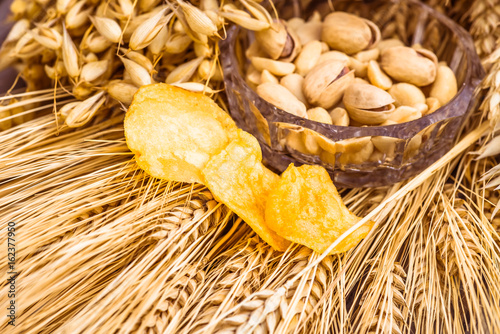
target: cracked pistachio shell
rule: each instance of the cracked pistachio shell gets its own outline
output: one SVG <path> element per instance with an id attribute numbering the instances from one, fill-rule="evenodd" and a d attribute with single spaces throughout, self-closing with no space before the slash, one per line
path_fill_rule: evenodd
<path id="1" fill-rule="evenodd" d="M 274 21 L 270 28 L 260 31 L 255 31 L 255 38 L 261 49 L 271 58 L 275 60 L 292 61 L 301 50 L 301 44 L 299 39 L 292 29 L 289 29 L 284 21 Z"/>
<path id="2" fill-rule="evenodd" d="M 308 102 L 313 105 L 321 107 L 325 109 L 329 109 L 339 102 L 342 98 L 344 91 L 354 79 L 354 71 L 350 71 L 345 62 L 333 60 L 316 65 L 306 76 L 303 83 L 303 92 Z"/>
<path id="3" fill-rule="evenodd" d="M 385 122 L 395 110 L 394 99 L 390 94 L 383 90 L 372 85 L 360 83 L 356 83 L 349 86 L 344 93 L 343 102 L 350 116 L 353 120 L 362 123 L 360 124 L 375 125 Z"/>
<path id="4" fill-rule="evenodd" d="M 343 12 L 333 12 L 325 17 L 323 24 L 321 39 L 329 45 L 332 49 L 339 50 L 351 55 L 356 53 L 376 46 L 380 40 L 381 36 L 379 28 L 372 22 L 351 14 Z"/>
<path id="5" fill-rule="evenodd" d="M 437 69 L 437 57 L 430 51 L 423 49 L 419 49 L 417 50 L 409 47 L 399 46 L 395 46 L 384 50 L 381 55 L 380 65 L 385 72 L 392 78 L 398 81 L 409 83 L 418 86 L 425 86 L 433 83 L 436 77 Z"/>

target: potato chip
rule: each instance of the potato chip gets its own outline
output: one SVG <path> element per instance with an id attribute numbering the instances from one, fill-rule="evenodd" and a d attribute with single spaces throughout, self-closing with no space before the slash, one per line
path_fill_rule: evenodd
<path id="1" fill-rule="evenodd" d="M 262 155 L 260 147 L 256 139 L 248 133 L 238 129 L 239 138 L 234 140 L 223 150 L 209 161 L 203 171 L 205 183 L 216 199 L 224 203 L 237 214 L 265 241 L 275 249 L 281 251 L 285 251 L 290 243 L 286 240 L 279 236 L 266 225 L 264 217 L 265 209 L 269 191 L 279 182 L 279 177 L 261 163 Z"/>
<path id="2" fill-rule="evenodd" d="M 347 209 L 324 167 L 305 165 L 296 168 L 292 163 L 282 175 L 280 181 L 270 190 L 265 212 L 266 224 L 279 235 L 286 239 L 306 246 L 318 252 L 322 253 L 344 232 L 361 220 Z M 364 225 L 345 238 L 339 245 L 332 250 L 331 254 L 346 252 L 353 247 L 368 234 L 374 223 L 370 222 Z"/>
<path id="3" fill-rule="evenodd" d="M 127 143 L 131 151 L 135 154 L 138 165 L 152 176 L 173 181 L 204 183 L 201 171 L 210 158 L 224 149 L 237 134 L 237 128 L 230 116 L 226 113 L 210 98 L 200 93 L 195 93 L 173 86 L 165 84 L 154 84 L 141 87 L 135 95 L 132 103 L 126 115 L 124 124 Z"/>

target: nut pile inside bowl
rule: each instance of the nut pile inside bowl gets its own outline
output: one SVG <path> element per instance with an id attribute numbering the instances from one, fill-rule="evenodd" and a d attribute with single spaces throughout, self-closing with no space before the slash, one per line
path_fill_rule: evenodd
<path id="1" fill-rule="evenodd" d="M 246 72 L 246 82 L 265 100 L 286 112 L 315 121 L 340 126 L 383 126 L 411 121 L 433 112 L 450 101 L 457 92 L 457 81 L 454 73 L 445 62 L 440 62 L 433 52 L 418 45 L 407 46 L 398 38 L 382 39 L 379 28 L 372 21 L 344 12 L 332 12 L 322 20 L 320 14 L 316 12 L 306 21 L 300 18 L 275 21 L 271 28 L 255 33 L 255 39 L 244 53 L 250 62 Z"/>

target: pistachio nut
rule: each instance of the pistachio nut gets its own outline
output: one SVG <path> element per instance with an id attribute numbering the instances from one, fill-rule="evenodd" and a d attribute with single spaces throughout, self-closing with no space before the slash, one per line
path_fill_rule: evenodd
<path id="1" fill-rule="evenodd" d="M 247 59 L 251 59 L 253 57 L 266 57 L 267 55 L 262 49 L 260 46 L 260 45 L 255 39 L 250 45 L 245 52 L 245 55 Z"/>
<path id="2" fill-rule="evenodd" d="M 345 53 L 338 51 L 328 51 L 323 53 L 322 53 L 319 59 L 318 60 L 317 64 L 320 64 L 327 61 L 334 60 L 343 61 L 347 63 L 349 63 L 349 55 L 348 57 Z"/>
<path id="3" fill-rule="evenodd" d="M 308 22 L 321 22 L 322 20 L 321 14 L 320 14 L 318 10 L 315 10 L 310 17 L 309 16 Z"/>
<path id="4" fill-rule="evenodd" d="M 447 103 L 456 95 L 457 91 L 457 81 L 454 72 L 448 66 L 444 65 L 439 65 L 437 69 L 437 73 L 436 78 L 430 89 L 429 96 L 437 99 L 441 105 L 445 105 Z"/>
<path id="5" fill-rule="evenodd" d="M 428 109 L 426 113 L 425 113 L 426 115 L 432 113 L 441 107 L 441 105 L 438 99 L 434 97 L 430 97 L 426 99 L 426 103 L 428 107 Z"/>
<path id="6" fill-rule="evenodd" d="M 337 151 L 337 147 L 336 142 L 324 136 L 320 135 L 318 135 L 316 139 L 318 144 L 323 150 L 328 152 L 332 154 L 335 154 Z"/>
<path id="7" fill-rule="evenodd" d="M 287 26 L 295 31 L 299 30 L 305 22 L 306 21 L 302 18 L 298 17 L 293 17 L 287 21 Z"/>
<path id="8" fill-rule="evenodd" d="M 425 86 L 431 84 L 436 79 L 437 65 L 437 57 L 430 51 L 423 49 L 419 49 L 417 50 L 409 47 L 399 46 L 395 46 L 384 50 L 381 55 L 380 64 L 382 68 L 389 76 L 395 80 L 412 84 L 419 86 Z"/>
<path id="9" fill-rule="evenodd" d="M 426 103 L 418 103 L 412 106 L 419 111 L 422 115 L 426 115 L 429 108 L 428 107 Z"/>
<path id="10" fill-rule="evenodd" d="M 348 66 L 354 70 L 357 77 L 362 78 L 366 77 L 367 73 L 367 64 L 360 61 L 355 58 L 351 57 L 349 57 L 349 62 Z"/>
<path id="11" fill-rule="evenodd" d="M 315 107 L 308 110 L 307 111 L 308 119 L 321 123 L 332 124 L 332 118 L 331 118 L 329 113 L 323 108 L 319 107 Z"/>
<path id="12" fill-rule="evenodd" d="M 295 32 L 301 44 L 304 45 L 312 41 L 317 40 L 321 40 L 322 24 L 321 22 L 313 20 L 308 22 L 304 24 L 299 28 L 296 29 Z"/>
<path id="13" fill-rule="evenodd" d="M 371 83 L 366 80 L 358 77 L 355 77 L 354 81 L 352 82 L 355 83 L 369 84 Z"/>
<path id="14" fill-rule="evenodd" d="M 380 124 L 380 126 L 386 126 L 398 124 L 398 123 L 392 120 L 388 120 Z"/>
<path id="15" fill-rule="evenodd" d="M 360 83 L 356 83 L 349 86 L 344 93 L 343 102 L 349 114 L 352 119 L 363 124 L 374 125 L 382 123 L 388 119 L 395 109 L 394 103 L 394 99 L 390 94 L 383 90 L 372 85 Z"/>
<path id="16" fill-rule="evenodd" d="M 417 109 L 413 107 L 407 106 L 398 106 L 394 111 L 389 117 L 388 119 L 397 123 L 402 123 L 411 121 L 422 117 L 422 116 L 421 112 Z"/>
<path id="17" fill-rule="evenodd" d="M 383 136 L 373 136 L 371 140 L 377 150 L 389 156 L 393 156 L 395 151 L 396 145 L 399 139 L 393 137 Z"/>
<path id="18" fill-rule="evenodd" d="M 322 47 L 322 53 L 324 53 L 330 51 L 328 44 L 327 44 L 324 42 L 320 42 Z"/>
<path id="19" fill-rule="evenodd" d="M 336 108 L 335 108 L 330 112 L 330 116 L 332 120 L 332 124 L 338 126 L 349 126 L 350 121 L 349 116 L 347 112 L 344 108 L 338 107 Z"/>
<path id="20" fill-rule="evenodd" d="M 389 76 L 386 75 L 382 70 L 377 62 L 373 60 L 368 61 L 367 72 L 367 76 L 371 84 L 375 86 L 384 90 L 388 90 L 392 85 L 392 81 Z"/>
<path id="21" fill-rule="evenodd" d="M 302 135 L 303 128 L 302 130 L 301 128 L 300 132 L 295 130 L 289 130 L 287 135 L 286 138 L 286 144 L 287 148 L 291 151 L 297 151 L 304 154 L 311 154 L 305 146 Z"/>
<path id="22" fill-rule="evenodd" d="M 307 101 L 303 93 L 302 88 L 304 80 L 304 78 L 300 75 L 296 73 L 292 73 L 281 78 L 280 83 L 280 84 L 286 88 L 295 95 L 295 97 L 301 101 L 302 103 L 307 104 Z"/>
<path id="23" fill-rule="evenodd" d="M 368 160 L 370 162 L 374 162 L 381 163 L 386 160 L 387 160 L 392 160 L 390 156 L 389 159 L 386 158 L 388 158 L 387 155 L 374 148 L 374 150 Z"/>
<path id="24" fill-rule="evenodd" d="M 396 100 L 395 105 L 399 107 L 400 106 L 413 106 L 420 103 L 425 103 L 425 96 L 423 92 L 416 86 L 411 84 L 405 83 L 397 83 L 392 86 L 388 91 L 391 96 Z"/>
<path id="25" fill-rule="evenodd" d="M 288 128 L 288 133 L 286 137 L 286 145 L 288 149 L 293 151 L 297 151 L 303 154 L 310 155 L 316 155 L 320 153 L 321 149 L 317 143 L 315 139 L 314 132 L 310 130 L 299 127 L 294 128 Z"/>
<path id="26" fill-rule="evenodd" d="M 301 75 L 304 76 L 315 66 L 319 59 L 322 53 L 322 46 L 321 42 L 317 41 L 312 41 L 306 44 L 305 44 L 301 51 L 295 60 L 296 72 Z"/>
<path id="27" fill-rule="evenodd" d="M 307 118 L 306 107 L 303 103 L 298 100 L 289 90 L 279 84 L 275 83 L 268 82 L 259 85 L 256 90 L 259 96 L 268 102 L 285 111 L 300 117 Z"/>
<path id="28" fill-rule="evenodd" d="M 329 151 L 324 150 L 322 151 L 321 151 L 319 156 L 320 156 L 321 161 L 329 165 L 333 168 L 335 167 L 336 158 L 334 153 L 329 152 Z"/>
<path id="29" fill-rule="evenodd" d="M 360 164 L 370 159 L 370 157 L 374 150 L 374 146 L 372 142 L 370 137 L 362 137 L 358 138 L 352 138 L 337 142 L 337 151 L 343 152 L 340 156 L 339 161 L 341 165 L 356 164 Z"/>
<path id="30" fill-rule="evenodd" d="M 370 21 L 348 13 L 342 12 L 334 12 L 327 15 L 324 20 L 322 30 L 321 39 L 327 43 L 332 49 L 339 50 L 351 55 L 363 50 L 375 47 L 380 40 L 381 36 L 379 28 L 374 23 Z"/>
<path id="31" fill-rule="evenodd" d="M 303 91 L 306 98 L 309 103 L 326 109 L 330 108 L 340 101 L 347 86 L 351 83 L 354 78 L 354 71 L 350 71 L 345 62 L 333 60 L 316 65 L 307 75 L 304 80 L 303 87 Z"/>
<path id="32" fill-rule="evenodd" d="M 422 136 L 419 134 L 417 134 L 408 142 L 405 148 L 403 156 L 404 159 L 408 159 L 412 157 L 417 154 L 420 147 L 422 143 Z"/>
<path id="33" fill-rule="evenodd" d="M 361 51 L 354 55 L 354 58 L 364 63 L 366 63 L 370 61 L 373 61 L 377 60 L 380 54 L 380 52 L 378 48 L 372 48 L 374 49 L 364 50 L 366 51 Z"/>
<path id="34" fill-rule="evenodd" d="M 254 88 L 260 84 L 261 82 L 261 72 L 257 71 L 253 65 L 250 65 L 248 68 L 246 75 L 246 81 L 248 85 Z"/>
<path id="35" fill-rule="evenodd" d="M 267 70 L 263 70 L 261 74 L 261 80 L 260 78 L 261 83 L 271 82 L 274 83 L 278 84 L 279 82 L 279 80 L 271 73 Z"/>
<path id="36" fill-rule="evenodd" d="M 292 29 L 289 29 L 284 21 L 279 20 L 273 22 L 270 28 L 260 31 L 255 31 L 255 37 L 261 48 L 270 57 L 275 60 L 292 61 L 299 52 L 300 52 L 301 44 L 299 39 Z"/>
<path id="37" fill-rule="evenodd" d="M 350 153 L 359 151 L 363 148 L 371 141 L 371 137 L 367 136 L 365 137 L 361 137 L 351 138 L 343 140 L 336 142 L 336 152 L 347 153 L 345 152 Z"/>
<path id="38" fill-rule="evenodd" d="M 302 133 L 302 137 L 304 145 L 307 151 L 314 155 L 319 155 L 322 149 L 321 148 L 317 140 L 317 138 L 321 136 L 320 134 L 314 131 L 308 129 L 304 129 Z"/>
<path id="39" fill-rule="evenodd" d="M 295 70 L 295 64 L 286 62 L 274 60 L 267 58 L 258 57 L 251 58 L 252 65 L 259 71 L 267 70 L 271 73 L 277 76 L 282 76 L 293 73 Z"/>
<path id="40" fill-rule="evenodd" d="M 385 50 L 392 47 L 401 46 L 405 46 L 403 42 L 401 40 L 394 38 L 389 38 L 391 39 L 387 39 L 381 40 L 377 46 L 381 54 L 384 50 Z"/>

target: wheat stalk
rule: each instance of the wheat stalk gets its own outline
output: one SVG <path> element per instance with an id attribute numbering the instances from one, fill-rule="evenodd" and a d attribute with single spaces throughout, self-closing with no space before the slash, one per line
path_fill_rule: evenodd
<path id="1" fill-rule="evenodd" d="M 316 258 L 315 254 L 311 255 L 310 251 L 301 248 L 290 258 L 286 260 L 293 264 L 277 267 L 274 282 L 269 282 L 269 278 L 275 276 L 270 273 L 264 284 L 265 289 L 257 291 L 235 306 L 215 322 L 214 332 L 234 333 L 265 332 L 286 333 L 294 329 L 313 309 L 325 291 L 334 270 L 334 266 L 332 257 L 327 257 L 302 278 L 286 288 L 282 285 L 285 280 L 301 271 L 306 265 Z M 212 323 L 207 327 L 211 330 Z"/>
<path id="2" fill-rule="evenodd" d="M 375 309 L 371 320 L 365 314 L 361 315 L 358 332 L 379 333 L 402 333 L 402 329 L 404 325 L 403 310 L 406 306 L 406 302 L 404 298 L 405 281 L 406 275 L 405 271 L 399 263 L 395 262 L 386 277 L 378 278 L 381 272 L 387 271 L 382 269 L 380 261 L 372 261 L 366 283 L 369 287 L 361 297 L 360 304 L 360 312 L 369 308 Z M 376 285 L 372 284 L 376 278 Z M 382 291 L 378 290 L 382 287 Z M 382 265 L 387 266 L 387 264 Z"/>
<path id="3" fill-rule="evenodd" d="M 253 232 L 246 231 L 234 246 L 226 251 L 217 258 L 213 264 L 207 264 L 208 267 L 215 267 L 210 272 L 205 285 L 206 289 L 199 294 L 195 305 L 186 318 L 190 320 L 185 322 L 177 332 L 194 333 L 204 331 L 205 326 L 209 324 L 211 319 L 220 313 L 234 306 L 252 293 L 258 290 L 262 279 L 261 276 L 269 270 L 269 266 L 268 262 L 273 252 L 269 246 L 261 241 Z"/>
<path id="4" fill-rule="evenodd" d="M 9 195 L 2 198 L 1 204 L 6 219 L 18 221 L 21 228 L 26 231 L 23 236 L 24 244 L 18 250 L 20 276 L 25 283 L 19 288 L 31 297 L 23 303 L 21 328 L 43 329 L 48 332 L 56 329 L 63 322 L 54 322 L 54 318 L 64 319 L 77 318 L 90 303 L 96 307 L 98 293 L 103 294 L 105 287 L 127 277 L 118 275 L 119 271 L 135 276 L 139 267 L 134 265 L 156 252 L 156 256 L 171 261 L 160 266 L 151 268 L 151 275 L 160 272 L 172 272 L 173 268 L 190 272 L 204 252 L 193 258 L 189 254 L 198 248 L 213 244 L 231 216 L 226 209 L 212 200 L 211 194 L 200 187 L 182 186 L 149 178 L 130 162 L 130 155 L 124 143 L 120 117 L 103 122 L 98 121 L 93 126 L 61 136 L 56 140 L 44 135 L 32 150 L 21 149 L 1 159 L 5 173 L 0 191 Z M 182 279 L 174 277 L 165 285 L 158 284 L 159 288 L 178 292 L 185 287 L 178 284 Z M 55 305 L 66 300 L 66 308 L 53 307 L 51 313 L 39 314 L 37 305 Z M 12 182 L 10 178 L 25 174 L 26 182 Z M 113 262 L 109 262 L 111 250 L 119 250 Z M 90 287 L 85 277 L 93 277 L 94 284 Z M 177 305 L 183 295 L 175 295 Z M 79 255 L 84 244 L 85 256 Z M 77 326 L 85 326 L 86 322 L 80 321 Z M 108 326 L 121 326 L 119 321 Z M 52 206 L 59 210 L 43 210 Z M 69 257 L 73 266 L 67 267 Z M 40 181 L 33 186 L 32 179 Z M 85 186 L 78 186 L 78 182 L 84 182 Z M 140 316 L 136 315 L 135 321 L 140 321 Z M 53 183 L 55 176 L 59 183 Z"/>
<path id="5" fill-rule="evenodd" d="M 497 41 L 500 36 L 500 30 L 497 25 L 500 15 L 498 8 L 499 2 L 495 0 L 482 0 L 475 2 L 475 6 L 471 6 L 466 14 L 467 20 L 471 23 L 470 32 L 473 37 L 478 54 L 482 57 L 490 55 L 497 47 Z"/>
<path id="6" fill-rule="evenodd" d="M 424 221 L 412 238 L 408 241 L 411 246 L 409 246 L 407 285 L 406 299 L 408 303 L 409 312 L 404 317 L 415 323 L 415 330 L 418 332 L 440 332 L 449 331 L 449 314 L 446 310 L 445 298 L 446 294 L 443 273 L 437 269 L 436 256 L 435 251 L 436 247 L 434 238 L 429 232 L 428 222 Z"/>

